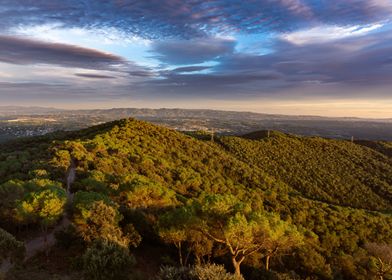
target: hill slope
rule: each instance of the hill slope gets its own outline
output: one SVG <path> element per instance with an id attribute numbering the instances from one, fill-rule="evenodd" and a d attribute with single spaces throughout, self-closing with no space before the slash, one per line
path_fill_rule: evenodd
<path id="1" fill-rule="evenodd" d="M 361 145 L 366 146 L 375 150 L 387 156 L 388 157 L 392 158 L 392 142 L 380 141 L 356 141 L 356 143 Z"/>
<path id="2" fill-rule="evenodd" d="M 274 269 L 293 270 L 302 275 L 328 279 L 335 275 L 347 274 L 348 279 L 354 279 L 365 273 L 365 268 L 356 263 L 354 257 L 363 251 L 363 245 L 368 242 L 392 243 L 391 214 L 366 209 L 391 210 L 390 190 L 391 186 L 391 161 L 384 156 L 367 148 L 342 141 L 334 141 L 316 138 L 303 138 L 275 133 L 268 139 L 255 140 L 233 137 L 222 137 L 219 143 L 198 140 L 173 130 L 139 121 L 129 119 L 109 123 L 72 133 L 53 134 L 46 137 L 28 139 L 0 146 L 0 226 L 15 232 L 18 224 L 13 215 L 16 201 L 22 198 L 25 194 L 49 184 L 61 185 L 72 162 L 76 165 L 76 180 L 72 187 L 78 202 L 87 194 L 105 201 L 110 205 L 118 205 L 123 219 L 120 225 L 120 231 L 125 231 L 125 225 L 132 222 L 143 237 L 142 244 L 162 244 L 156 231 L 156 221 L 170 209 L 194 203 L 211 194 L 232 195 L 237 199 L 250 205 L 254 211 L 258 209 L 278 213 L 282 219 L 305 229 L 305 244 L 294 255 L 283 260 L 285 265 L 274 264 Z M 146 188 L 137 194 L 129 191 L 136 183 Z M 80 220 L 77 209 L 72 212 L 76 225 Z M 356 267 L 347 272 L 345 266 Z M 258 267 L 256 263 L 247 263 L 251 266 Z M 156 259 L 159 263 L 159 256 L 150 256 Z"/>
<path id="3" fill-rule="evenodd" d="M 226 148 L 238 158 L 252 166 L 256 166 L 263 170 L 271 176 L 284 182 L 300 192 L 306 197 L 333 204 L 373 210 L 392 210 L 392 161 L 382 154 L 365 147 L 341 140 L 332 140 L 315 137 L 302 137 L 275 132 L 270 132 L 270 137 L 264 132 L 256 132 L 246 135 L 242 138 L 236 137 L 222 137 L 221 142 Z"/>

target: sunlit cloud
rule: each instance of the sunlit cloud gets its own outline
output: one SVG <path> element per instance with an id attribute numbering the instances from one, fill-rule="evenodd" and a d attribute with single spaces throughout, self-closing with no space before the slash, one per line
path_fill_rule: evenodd
<path id="1" fill-rule="evenodd" d="M 318 43 L 324 43 L 334 41 L 340 39 L 351 37 L 364 35 L 370 32 L 378 29 L 384 26 L 380 23 L 375 24 L 362 26 L 321 26 L 313 27 L 309 29 L 301 30 L 281 35 L 281 38 L 294 44 L 300 45 Z"/>

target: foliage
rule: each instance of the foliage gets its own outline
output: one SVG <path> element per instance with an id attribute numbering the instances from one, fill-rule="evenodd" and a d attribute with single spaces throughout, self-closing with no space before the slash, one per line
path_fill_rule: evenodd
<path id="1" fill-rule="evenodd" d="M 304 278 L 330 279 L 334 276 L 349 279 L 364 279 L 363 260 L 368 257 L 362 247 L 367 243 L 390 244 L 392 240 L 391 191 L 391 160 L 380 151 L 349 142 L 287 135 L 273 132 L 260 138 L 257 133 L 248 139 L 236 137 L 216 138 L 214 142 L 199 140 L 170 129 L 130 119 L 103 124 L 76 132 L 64 132 L 45 137 L 27 139 L 15 145 L 0 145 L 0 225 L 15 234 L 24 223 L 39 224 L 41 219 L 20 215 L 20 202 L 43 191 L 59 187 L 72 158 L 76 168 L 76 179 L 72 186 L 75 193 L 71 217 L 77 233 L 90 244 L 98 239 L 122 245 L 137 246 L 140 242 L 139 231 L 143 236 L 143 242 L 164 247 L 168 256 L 171 252 L 170 246 L 176 247 L 183 264 L 218 262 L 228 265 L 231 254 L 227 245 L 215 241 L 210 235 L 218 239 L 229 237 L 231 243 L 243 247 L 260 245 L 257 251 L 246 258 L 244 264 L 258 271 L 266 270 L 267 254 L 272 253 L 271 269 L 281 272 L 293 270 Z"/>
<path id="2" fill-rule="evenodd" d="M 163 208 L 166 207 L 171 206 L 176 204 L 175 192 L 162 186 L 160 183 L 155 183 L 148 179 L 147 177 L 138 175 L 134 175 L 124 178 L 124 179 L 120 187 L 120 195 L 121 203 L 131 209 Z"/>
<path id="3" fill-rule="evenodd" d="M 55 186 L 50 186 L 48 187 L 39 189 L 35 191 L 29 193 L 21 200 L 17 202 L 17 214 L 20 219 L 26 223 L 40 223 L 43 227 L 45 229 L 50 226 L 51 226 L 61 217 L 63 213 L 66 200 L 66 195 L 65 190 L 59 187 Z"/>
<path id="4" fill-rule="evenodd" d="M 191 208 L 187 207 L 182 207 L 180 208 L 176 208 L 160 216 L 157 230 L 160 237 L 166 244 L 173 244 L 177 248 L 180 266 L 187 265 L 189 256 L 193 252 L 199 263 L 202 257 L 210 253 L 212 245 L 207 242 L 202 242 L 206 239 L 197 240 L 198 232 L 192 228 L 192 220 L 195 214 Z M 183 245 L 186 245 L 187 250 L 187 257 L 184 258 L 182 250 Z M 202 243 L 201 246 L 197 246 L 196 243 Z M 200 247 L 204 247 L 200 250 L 196 249 Z"/>
<path id="5" fill-rule="evenodd" d="M 230 253 L 232 262 L 236 273 L 239 277 L 241 263 L 249 256 L 256 253 L 261 253 L 266 256 L 266 270 L 269 270 L 269 259 L 273 256 L 283 252 L 289 251 L 293 248 L 302 245 L 302 241 L 303 237 L 295 227 L 287 222 L 281 220 L 278 215 L 262 211 L 254 211 L 247 205 L 242 202 L 236 202 L 232 196 L 212 195 L 214 196 L 208 196 L 201 203 L 201 211 L 198 216 L 203 224 L 202 232 L 207 236 L 216 242 L 224 245 Z"/>
<path id="6" fill-rule="evenodd" d="M 225 147 L 237 157 L 251 165 L 259 167 L 272 176 L 285 182 L 306 197 L 329 203 L 365 209 L 378 210 L 392 210 L 392 161 L 381 154 L 350 142 L 341 140 L 329 140 L 316 137 L 301 137 L 274 132 L 270 137 L 259 138 L 257 133 L 248 135 L 251 139 L 235 137 L 223 137 L 221 141 Z"/>
<path id="7" fill-rule="evenodd" d="M 131 243 L 135 247 L 140 243 L 141 237 L 132 226 L 127 226 L 127 234 L 125 234 L 119 226 L 119 222 L 122 218 L 121 214 L 118 211 L 115 204 L 111 203 L 108 198 L 99 194 L 91 192 L 78 192 L 75 196 L 74 209 L 75 207 L 74 221 L 76 226 L 76 230 L 85 241 L 90 242 L 97 240 L 101 240 L 110 241 L 126 247 Z"/>
<path id="8" fill-rule="evenodd" d="M 380 141 L 356 141 L 355 143 L 368 147 L 385 155 L 388 157 L 392 158 L 392 142 Z"/>
<path id="9" fill-rule="evenodd" d="M 83 262 L 83 269 L 86 279 L 97 280 L 107 280 L 130 279 L 130 275 L 132 267 L 135 263 L 135 259 L 130 254 L 128 249 L 114 242 L 100 241 L 96 241 L 86 251 L 82 258 Z"/>
<path id="10" fill-rule="evenodd" d="M 13 261 L 22 260 L 24 256 L 25 251 L 25 247 L 23 242 L 18 241 L 13 235 L 4 230 L 0 228 L 0 265 L 5 259 L 9 258 Z"/>
<path id="11" fill-rule="evenodd" d="M 47 179 L 33 179 L 26 181 L 15 179 L 0 184 L 0 215 L 2 226 L 9 226 L 13 224 L 17 224 L 33 222 L 51 222 L 50 219 L 56 219 L 64 204 L 64 196 L 65 194 L 59 182 L 54 181 Z M 44 213 L 49 211 L 54 213 Z M 37 213 L 28 213 L 34 211 Z M 53 207 L 53 209 L 48 208 Z"/>
<path id="12" fill-rule="evenodd" d="M 194 280 L 192 276 L 190 274 L 190 269 L 187 267 L 182 267 L 184 266 L 179 267 L 169 266 L 165 266 L 160 269 L 160 270 L 156 278 L 156 280 Z"/>
<path id="13" fill-rule="evenodd" d="M 242 277 L 238 277 L 234 275 L 227 272 L 223 266 L 214 264 L 209 264 L 202 266 L 198 265 L 194 267 L 191 274 L 195 276 L 195 279 L 200 280 L 239 280 L 243 279 Z"/>
<path id="14" fill-rule="evenodd" d="M 227 272 L 223 266 L 219 265 L 212 264 L 202 265 L 197 265 L 191 268 L 183 267 L 178 268 L 176 267 L 172 267 L 168 266 L 162 267 L 159 273 L 156 278 L 156 280 L 239 280 L 244 279 L 241 277 L 239 278 L 234 275 Z"/>
<path id="15" fill-rule="evenodd" d="M 378 278 L 383 279 L 388 277 L 388 279 L 392 277 L 392 245 L 371 243 L 367 243 L 365 247 L 368 251 L 372 257 L 370 261 L 370 267 L 375 273 Z"/>

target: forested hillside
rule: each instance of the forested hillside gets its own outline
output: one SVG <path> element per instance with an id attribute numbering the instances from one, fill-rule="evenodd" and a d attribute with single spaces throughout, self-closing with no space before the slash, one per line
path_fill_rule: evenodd
<path id="1" fill-rule="evenodd" d="M 223 137 L 221 141 L 225 147 L 237 157 L 252 166 L 257 166 L 273 177 L 281 180 L 300 192 L 306 197 L 334 204 L 372 210 L 392 210 L 392 161 L 382 154 L 362 146 L 347 141 L 326 139 L 315 137 L 303 137 L 275 132 L 271 132 L 269 138 L 265 132 L 257 132 L 241 137 Z M 374 145 L 383 145 L 377 143 Z"/>
<path id="2" fill-rule="evenodd" d="M 375 150 L 391 158 L 392 158 L 392 142 L 380 141 L 357 141 L 355 142 L 361 145 L 366 146 Z"/>
<path id="3" fill-rule="evenodd" d="M 21 140 L 0 146 L 0 227 L 8 232 L 0 233 L 0 252 L 6 252 L 0 261 L 8 259 L 15 263 L 8 271 L 6 279 L 67 279 L 167 279 L 317 279 L 370 279 L 382 273 L 386 277 L 390 272 L 381 270 L 380 261 L 385 259 L 381 252 L 391 250 L 392 238 L 392 164 L 390 159 L 377 151 L 350 142 L 292 136 L 273 132 L 269 137 L 258 134 L 249 135 L 245 138 L 233 137 L 218 138 L 214 141 L 202 140 L 162 127 L 131 119 L 126 119 L 101 125 L 77 132 L 52 134 L 44 137 Z M 20 240 L 25 241 L 26 255 L 31 251 L 27 243 L 35 235 L 50 235 L 54 227 L 59 228 L 56 234 L 57 246 L 45 246 L 44 253 L 23 259 Z"/>

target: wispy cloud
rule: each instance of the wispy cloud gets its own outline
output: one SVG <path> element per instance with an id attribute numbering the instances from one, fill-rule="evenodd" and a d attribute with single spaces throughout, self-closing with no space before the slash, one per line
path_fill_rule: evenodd
<path id="1" fill-rule="evenodd" d="M 361 26 L 355 25 L 357 26 L 319 26 L 284 34 L 280 37 L 294 44 L 300 45 L 318 43 L 324 43 L 350 37 L 356 36 L 360 36 L 383 27 L 383 24 L 379 23 L 369 25 Z"/>

